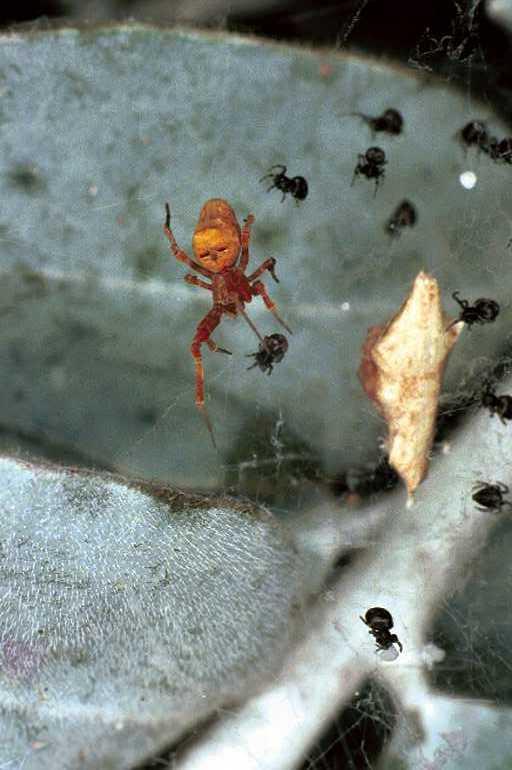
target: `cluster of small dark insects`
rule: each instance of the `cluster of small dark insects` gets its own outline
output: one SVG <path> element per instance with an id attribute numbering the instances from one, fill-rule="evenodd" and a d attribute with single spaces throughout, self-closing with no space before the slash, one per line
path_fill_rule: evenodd
<path id="1" fill-rule="evenodd" d="M 286 175 L 287 167 L 281 164 L 278 164 L 271 167 L 267 173 L 258 181 L 262 182 L 266 179 L 272 179 L 272 184 L 268 187 L 267 192 L 275 188 L 282 192 L 281 202 L 284 200 L 287 194 L 291 194 L 294 199 L 298 202 L 305 199 L 308 193 L 308 184 L 306 180 L 303 176 L 297 176 L 290 178 Z M 274 169 L 281 169 L 275 174 Z"/>
<path id="2" fill-rule="evenodd" d="M 308 181 L 302 176 L 287 177 L 287 167 L 283 164 L 277 164 L 271 167 L 266 174 L 260 178 L 260 182 L 269 179 L 273 181 L 266 191 L 269 192 L 274 188 L 282 191 L 282 202 L 289 193 L 298 202 L 306 199 L 308 192 Z M 387 162 L 384 151 L 379 147 L 369 147 L 365 153 L 358 155 L 358 162 L 354 171 L 353 184 L 357 175 L 362 175 L 369 179 L 375 179 L 375 193 L 384 174 L 384 166 Z M 359 113 L 352 113 L 365 121 L 374 133 L 381 132 L 391 135 L 398 135 L 402 132 L 403 124 L 403 118 L 399 111 L 393 108 L 388 108 L 380 115 L 374 117 Z"/>
<path id="3" fill-rule="evenodd" d="M 476 323 L 480 324 L 491 323 L 497 318 L 500 310 L 499 304 L 494 300 L 486 298 L 478 298 L 474 304 L 470 304 L 468 300 L 459 298 L 459 291 L 454 291 L 451 297 L 461 306 L 461 311 L 458 318 L 453 321 L 447 328 L 450 328 L 457 323 L 463 322 L 469 327 Z"/>
<path id="4" fill-rule="evenodd" d="M 476 490 L 472 496 L 473 501 L 478 504 L 478 509 L 482 511 L 501 511 L 504 506 L 512 507 L 512 502 L 503 499 L 503 495 L 509 493 L 509 487 L 503 483 L 499 482 L 492 484 L 485 482 L 477 482 L 472 488 Z"/>
<path id="5" fill-rule="evenodd" d="M 390 631 L 394 625 L 391 613 L 386 609 L 379 607 L 374 607 L 367 610 L 364 619 L 361 615 L 360 618 L 370 629 L 369 633 L 374 637 L 376 644 L 377 650 L 388 650 L 396 643 L 402 653 L 403 647 L 396 634 L 391 634 Z"/>
<path id="6" fill-rule="evenodd" d="M 364 154 L 358 154 L 358 161 L 355 168 L 352 183 L 353 184 L 357 176 L 362 175 L 369 179 L 375 179 L 375 196 L 380 182 L 384 178 L 385 174 L 384 166 L 387 162 L 384 150 L 376 145 L 367 149 Z M 400 112 L 393 108 L 388 108 L 381 115 L 375 116 L 370 116 L 360 113 L 352 113 L 363 119 L 369 126 L 373 133 L 381 132 L 392 136 L 401 134 L 403 127 L 403 118 Z"/>
<path id="7" fill-rule="evenodd" d="M 385 231 L 390 235 L 397 238 L 405 227 L 413 227 L 417 220 L 417 214 L 416 209 L 410 201 L 405 200 L 400 203 L 391 216 L 385 226 Z"/>
<path id="8" fill-rule="evenodd" d="M 487 154 L 494 161 L 512 164 L 512 137 L 506 137 L 499 141 L 496 137 L 490 135 L 484 122 L 480 121 L 471 121 L 462 128 L 459 133 L 461 142 L 467 147 L 476 147 L 481 151 Z"/>

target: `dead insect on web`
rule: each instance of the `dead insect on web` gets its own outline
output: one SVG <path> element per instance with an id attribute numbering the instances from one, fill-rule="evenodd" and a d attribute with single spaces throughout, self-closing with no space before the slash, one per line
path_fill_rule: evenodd
<path id="1" fill-rule="evenodd" d="M 282 193 L 281 203 L 284 200 L 287 194 L 291 194 L 293 198 L 295 198 L 297 202 L 306 199 L 308 192 L 308 184 L 305 178 L 301 176 L 297 176 L 290 178 L 286 176 L 287 166 L 278 164 L 271 167 L 266 175 L 260 178 L 260 182 L 266 179 L 272 179 L 272 184 L 268 187 L 267 192 L 275 188 L 279 189 Z M 272 172 L 274 169 L 282 169 L 277 173 Z"/>
<path id="2" fill-rule="evenodd" d="M 374 133 L 383 132 L 392 135 L 398 135 L 402 132 L 403 124 L 403 118 L 400 112 L 393 108 L 387 108 L 381 115 L 374 117 L 359 113 L 353 113 L 357 116 L 363 119 L 370 127 Z"/>
<path id="3" fill-rule="evenodd" d="M 494 388 L 488 380 L 485 384 L 481 399 L 481 405 L 489 410 L 491 418 L 496 413 L 503 425 L 508 420 L 512 420 L 512 396 L 506 395 L 497 396 Z"/>
<path id="4" fill-rule="evenodd" d="M 481 121 L 472 121 L 468 123 L 460 130 L 459 135 L 461 141 L 467 148 L 471 147 L 475 147 L 487 153 L 489 149 L 489 143 L 494 140 L 489 135 L 485 123 Z"/>
<path id="5" fill-rule="evenodd" d="M 403 200 L 398 206 L 386 224 L 385 229 L 388 234 L 395 237 L 399 237 L 404 227 L 413 227 L 417 220 L 417 213 L 415 208 L 411 202 L 407 200 Z"/>
<path id="6" fill-rule="evenodd" d="M 458 323 L 463 322 L 469 327 L 476 323 L 483 324 L 493 322 L 497 317 L 500 310 L 500 306 L 495 300 L 484 298 L 478 298 L 472 306 L 468 300 L 458 298 L 459 291 L 452 292 L 452 298 L 459 304 L 462 309 L 458 319 L 455 320 L 447 327 L 448 329 Z"/>
<path id="7" fill-rule="evenodd" d="M 380 182 L 385 175 L 384 167 L 387 162 L 385 157 L 385 153 L 380 147 L 371 147 L 363 154 L 358 154 L 358 162 L 355 168 L 352 182 L 352 186 L 357 176 L 362 175 L 369 179 L 375 179 L 375 195 Z"/>
<path id="8" fill-rule="evenodd" d="M 396 643 L 402 653 L 403 647 L 396 634 L 391 634 L 390 631 L 393 627 L 393 619 L 388 610 L 380 607 L 374 607 L 367 610 L 364 619 L 361 615 L 360 618 L 370 629 L 369 633 L 375 638 L 376 644 L 378 650 L 387 650 Z"/>
<path id="9" fill-rule="evenodd" d="M 490 142 L 488 151 L 491 158 L 496 161 L 500 161 L 504 163 L 512 164 L 512 137 L 507 137 L 498 142 L 495 138 Z"/>
<path id="10" fill-rule="evenodd" d="M 461 142 L 467 147 L 475 146 L 480 150 L 486 153 L 493 161 L 512 164 L 512 137 L 506 137 L 501 140 L 489 135 L 485 123 L 478 121 L 471 121 L 463 127 L 459 133 Z"/>
<path id="11" fill-rule="evenodd" d="M 477 482 L 473 487 L 476 491 L 472 496 L 473 501 L 477 503 L 480 511 L 500 511 L 505 506 L 512 506 L 512 503 L 503 499 L 503 494 L 509 493 L 509 487 L 501 482 L 494 484 L 490 484 L 486 482 Z"/>
<path id="12" fill-rule="evenodd" d="M 260 344 L 257 353 L 247 354 L 247 357 L 255 357 L 255 362 L 247 368 L 249 370 L 257 366 L 269 375 L 273 372 L 273 366 L 281 361 L 288 349 L 288 343 L 287 339 L 283 334 L 275 333 L 265 337 Z"/>
<path id="13" fill-rule="evenodd" d="M 171 250 L 176 259 L 204 277 L 202 278 L 189 274 L 185 275 L 185 282 L 212 292 L 213 307 L 198 324 L 190 347 L 195 367 L 195 403 L 204 415 L 214 446 L 213 430 L 204 405 L 204 373 L 201 350 L 202 344 L 206 343 L 211 351 L 231 354 L 228 350 L 219 347 L 211 338 L 212 333 L 220 323 L 224 315 L 231 317 L 243 316 L 262 344 L 265 340 L 245 312 L 245 304 L 250 303 L 255 296 L 260 296 L 267 308 L 281 325 L 291 334 L 291 330 L 281 318 L 262 281 L 257 279 L 267 270 L 274 280 L 278 281 L 274 271 L 276 260 L 270 257 L 251 273 L 246 275 L 249 258 L 250 229 L 254 219 L 253 214 L 248 215 L 241 230 L 232 207 L 224 199 L 210 199 L 202 207 L 192 240 L 192 247 L 197 260 L 192 259 L 178 246 L 170 227 L 170 204 L 165 204 L 166 216 L 164 226 L 164 232 L 169 241 Z"/>

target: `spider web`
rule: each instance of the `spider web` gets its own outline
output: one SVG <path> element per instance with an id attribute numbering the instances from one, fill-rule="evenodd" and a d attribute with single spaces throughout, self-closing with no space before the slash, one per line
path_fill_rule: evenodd
<path id="1" fill-rule="evenodd" d="M 221 491 L 247 495 L 253 500 L 271 506 L 273 511 L 284 516 L 303 509 L 316 495 L 351 493 L 360 500 L 379 490 L 391 487 L 395 481 L 386 464 L 376 453 L 373 464 L 348 469 L 342 466 L 338 474 L 326 469 L 318 450 L 287 421 L 284 402 L 278 402 L 274 410 L 269 411 L 257 403 L 254 416 L 240 429 L 240 439 L 222 461 L 223 475 Z M 510 692 L 495 689 L 500 670 L 512 668 L 507 653 L 507 626 L 500 621 L 505 609 L 488 625 L 460 599 L 452 603 L 447 600 L 440 611 L 440 619 L 432 627 L 432 641 L 447 654 L 443 662 L 433 665 L 433 680 L 448 691 L 489 699 L 497 703 L 510 702 Z M 310 749 L 302 770 L 327 770 L 338 767 L 376 768 L 381 752 L 393 734 L 400 708 L 377 678 L 362 683 L 354 693 L 350 703 Z M 427 29 L 411 55 L 410 65 L 433 72 L 441 60 L 448 78 L 465 82 L 470 110 L 473 65 L 486 66 L 479 42 L 477 14 L 481 3 L 477 0 L 466 10 L 454 2 L 455 15 L 449 30 L 438 38 Z M 145 473 L 144 456 L 157 443 L 171 440 L 180 410 L 191 407 L 193 399 L 193 373 L 190 365 L 186 384 L 174 391 L 172 400 L 161 400 L 159 409 L 150 409 L 129 444 L 111 457 L 113 466 L 124 467 L 129 458 L 132 473 L 139 463 Z M 215 425 L 227 425 L 245 360 L 241 356 L 223 359 L 205 352 L 204 357 L 208 391 L 216 395 Z M 487 215 L 468 207 L 451 248 L 460 255 L 473 244 Z M 460 393 L 446 410 L 449 415 L 466 408 L 465 397 L 474 392 L 474 386 L 492 363 L 491 357 L 474 358 Z M 219 330 L 214 337 L 229 349 L 233 342 L 244 352 L 250 352 L 250 338 L 240 318 L 235 325 Z M 166 758 L 157 758 L 147 767 L 177 766 L 180 750 L 200 737 L 200 732 L 189 737 Z M 156 195 L 134 195 L 133 201 L 141 215 L 162 203 Z M 347 42 L 369 3 L 363 0 L 342 35 L 340 46 Z M 193 302 L 198 311 L 197 320 L 208 310 L 208 300 L 196 297 L 194 290 L 185 289 L 184 302 Z M 146 275 L 142 293 L 159 301 L 165 289 Z M 495 195 L 492 208 L 504 216 L 512 238 L 512 219 L 501 197 Z M 96 211 L 123 212 L 123 201 L 112 199 L 95 207 Z M 86 276 L 69 272 L 60 276 L 47 274 L 47 278 L 86 284 Z M 482 237 L 475 247 L 483 254 L 487 248 L 499 252 L 500 245 Z M 441 768 L 449 762 L 449 751 L 440 747 L 435 768 Z M 34 297 L 40 288 L 34 276 L 26 282 L 26 292 Z M 256 370 L 250 374 L 260 378 L 261 388 L 271 389 L 274 375 L 268 379 Z M 86 227 L 89 216 L 78 208 L 74 213 L 78 223 Z M 26 248 L 29 242 L 3 237 L 2 242 Z M 210 441 L 198 415 L 197 426 L 202 442 Z M 287 304 L 280 301 L 280 286 L 270 286 L 283 312 Z M 127 370 L 136 368 L 138 360 L 135 354 L 125 362 Z M 119 282 L 112 287 L 121 292 L 131 290 L 129 283 Z M 224 162 L 220 154 L 212 173 L 220 173 Z M 505 271 L 509 255 L 504 250 L 502 267 Z M 471 162 L 478 171 L 478 158 L 472 155 Z M 187 344 L 182 345 L 182 355 L 189 356 Z M 250 265 L 260 262 L 253 251 Z M 491 585 L 498 578 L 484 577 Z M 96 193 L 92 184 L 89 195 L 94 198 Z M 61 252 L 60 256 L 72 258 L 72 254 Z M 511 578 L 498 577 L 508 585 Z M 372 414 L 366 406 L 365 418 Z M 490 642 L 486 632 L 494 634 Z M 226 708 L 226 714 L 236 713 Z"/>

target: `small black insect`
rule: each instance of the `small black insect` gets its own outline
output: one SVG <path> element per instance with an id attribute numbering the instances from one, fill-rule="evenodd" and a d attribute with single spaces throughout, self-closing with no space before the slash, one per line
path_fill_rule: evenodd
<path id="1" fill-rule="evenodd" d="M 512 503 L 503 499 L 503 494 L 509 493 L 509 487 L 501 482 L 495 484 L 491 484 L 484 482 L 477 482 L 473 488 L 478 490 L 472 496 L 473 501 L 479 504 L 479 510 L 484 511 L 488 510 L 495 511 L 501 511 L 502 507 L 507 505 L 512 507 Z"/>
<path id="2" fill-rule="evenodd" d="M 482 150 L 487 152 L 491 139 L 489 136 L 486 125 L 480 121 L 471 121 L 462 128 L 460 132 L 460 137 L 463 143 L 468 147 L 475 146 Z"/>
<path id="3" fill-rule="evenodd" d="M 362 174 L 368 179 L 375 179 L 375 195 L 381 179 L 385 176 L 384 165 L 387 163 L 384 151 L 378 147 L 371 147 L 363 154 L 358 154 L 358 162 L 355 168 L 352 183 L 353 184 L 356 177 Z"/>
<path id="4" fill-rule="evenodd" d="M 492 159 L 498 161 L 503 161 L 501 162 L 512 164 L 512 137 L 508 137 L 498 141 L 494 138 L 489 145 L 489 154 Z"/>
<path id="5" fill-rule="evenodd" d="M 386 224 L 385 229 L 387 233 L 393 236 L 400 236 L 401 232 L 404 227 L 413 227 L 417 220 L 417 213 L 415 208 L 411 202 L 407 200 L 403 200 L 398 206 Z"/>
<path id="6" fill-rule="evenodd" d="M 258 366 L 260 370 L 270 375 L 273 370 L 273 365 L 280 362 L 283 358 L 288 348 L 288 342 L 285 336 L 279 333 L 275 333 L 269 336 L 265 336 L 259 347 L 258 352 L 250 354 L 247 357 L 254 357 L 255 361 L 248 369 L 248 370 Z"/>
<path id="7" fill-rule="evenodd" d="M 487 381 L 485 384 L 481 399 L 481 405 L 489 410 L 491 416 L 497 414 L 502 423 L 505 424 L 507 420 L 512 420 L 512 396 L 506 395 L 497 396 L 494 387 Z"/>
<path id="8" fill-rule="evenodd" d="M 465 125 L 460 132 L 460 139 L 467 147 L 476 146 L 487 154 L 494 161 L 512 164 L 512 137 L 506 137 L 501 140 L 489 135 L 485 123 L 478 121 L 473 121 Z"/>
<path id="9" fill-rule="evenodd" d="M 402 132 L 403 124 L 403 118 L 400 112 L 392 108 L 388 108 L 380 115 L 376 117 L 369 116 L 359 113 L 355 113 L 367 123 L 374 132 L 384 132 L 393 135 L 398 135 Z"/>
<path id="10" fill-rule="evenodd" d="M 391 634 L 389 629 L 393 628 L 393 620 L 391 614 L 386 609 L 378 607 L 374 607 L 367 610 L 364 619 L 361 615 L 360 618 L 370 629 L 369 633 L 374 636 L 378 650 L 388 650 L 393 644 L 397 644 L 402 653 L 403 647 L 396 634 Z"/>
<path id="11" fill-rule="evenodd" d="M 271 177 L 272 183 L 267 190 L 267 193 L 274 188 L 278 189 L 283 193 L 282 202 L 288 193 L 298 201 L 303 200 L 307 197 L 308 191 L 308 184 L 305 178 L 301 176 L 290 178 L 286 176 L 287 167 L 281 164 L 278 164 L 271 167 L 266 175 L 260 178 L 260 182 Z M 273 169 L 282 169 L 277 173 L 273 173 Z"/>
<path id="12" fill-rule="evenodd" d="M 495 300 L 484 298 L 478 298 L 472 306 L 469 301 L 458 297 L 459 292 L 457 291 L 452 294 L 453 299 L 459 304 L 462 309 L 458 319 L 454 321 L 447 327 L 448 329 L 452 326 L 462 321 L 470 327 L 476 323 L 482 324 L 493 322 L 499 314 L 500 308 L 499 304 Z"/>

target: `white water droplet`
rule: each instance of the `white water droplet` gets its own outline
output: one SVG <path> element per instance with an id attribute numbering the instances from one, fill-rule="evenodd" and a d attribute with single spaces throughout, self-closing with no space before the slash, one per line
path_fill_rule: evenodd
<path id="1" fill-rule="evenodd" d="M 468 190 L 474 188 L 477 182 L 477 178 L 476 174 L 472 171 L 466 171 L 461 173 L 459 177 L 459 181 L 464 188 Z"/>

